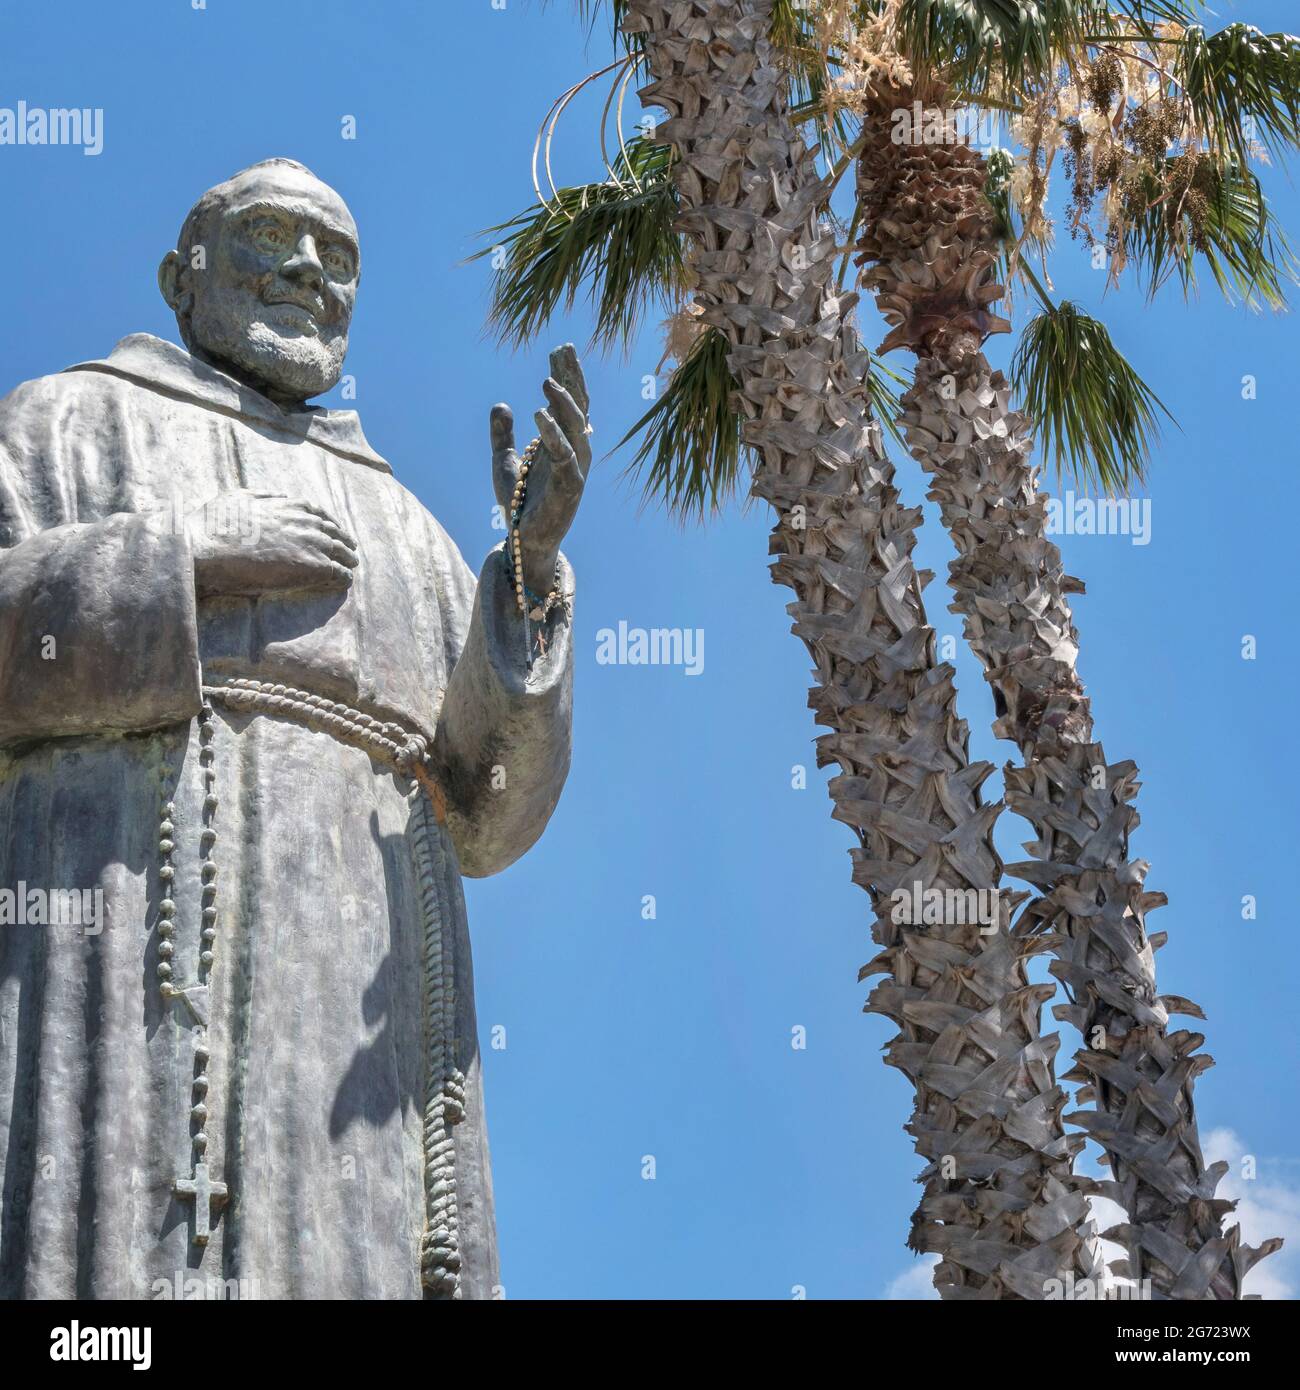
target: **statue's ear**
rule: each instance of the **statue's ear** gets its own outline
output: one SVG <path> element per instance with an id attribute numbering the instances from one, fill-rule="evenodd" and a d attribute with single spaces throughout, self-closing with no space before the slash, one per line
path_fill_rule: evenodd
<path id="1" fill-rule="evenodd" d="M 164 257 L 158 268 L 157 280 L 160 291 L 168 306 L 175 312 L 180 311 L 185 292 L 181 282 L 183 265 L 177 250 L 170 250 Z"/>

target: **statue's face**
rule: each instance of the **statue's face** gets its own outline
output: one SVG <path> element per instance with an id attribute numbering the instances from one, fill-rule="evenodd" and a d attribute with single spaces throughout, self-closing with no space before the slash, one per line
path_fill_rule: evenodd
<path id="1" fill-rule="evenodd" d="M 341 376 L 360 269 L 357 229 L 345 204 L 334 191 L 305 172 L 274 167 L 252 170 L 236 179 L 224 201 L 210 213 L 200 234 L 207 256 L 206 270 L 188 270 L 188 286 L 193 294 L 189 323 L 190 346 L 278 400 L 299 403 L 332 388 Z"/>

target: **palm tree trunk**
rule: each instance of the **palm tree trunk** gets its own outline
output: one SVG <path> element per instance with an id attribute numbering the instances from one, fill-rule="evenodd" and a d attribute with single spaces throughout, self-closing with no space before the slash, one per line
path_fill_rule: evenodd
<path id="1" fill-rule="evenodd" d="M 1016 926 L 1054 951 L 1052 970 L 1074 1001 L 1054 1008 L 1056 1018 L 1078 1026 L 1086 1042 L 1065 1080 L 1078 1081 L 1082 1110 L 1068 1117 L 1104 1146 L 1113 1178 L 1099 1189 L 1126 1209 L 1128 1222 L 1105 1234 L 1126 1244 L 1130 1256 L 1116 1271 L 1151 1283 L 1155 1297 L 1236 1300 L 1246 1271 L 1281 1242 L 1245 1248 L 1236 1225 L 1225 1233 L 1222 1219 L 1236 1204 L 1213 1197 L 1227 1164 L 1204 1164 L 1193 1104 L 1193 1079 L 1212 1064 L 1199 1033 L 1167 1030 L 1170 1012 L 1203 1017 L 1196 1005 L 1178 996 L 1156 994 L 1153 954 L 1166 934 L 1148 934 L 1144 915 L 1167 899 L 1144 888 L 1147 863 L 1128 858 L 1128 836 L 1138 823 L 1134 763 L 1106 763 L 1077 668 L 1078 640 L 1066 596 L 1084 587 L 1063 572 L 1059 550 L 1046 535 L 1045 502 L 1030 462 L 1030 422 L 1010 407 L 1010 387 L 979 350 L 987 335 L 1010 328 L 988 310 L 1005 292 L 997 280 L 998 248 L 983 156 L 963 144 L 892 144 L 892 115 L 883 106 L 869 116 L 859 175 L 864 277 L 892 328 L 887 344 L 910 346 L 919 357 L 913 385 L 904 398 L 903 422 L 912 454 L 932 477 L 930 492 L 958 551 L 948 577 L 967 637 L 993 689 L 997 714 L 994 731 L 1019 745 L 1025 765 L 1006 768 L 1006 801 L 1035 825 L 1034 861 L 1007 867 L 1040 890 Z M 915 94 L 900 91 L 893 106 L 909 108 Z"/>
<path id="2" fill-rule="evenodd" d="M 857 832 L 853 878 L 871 894 L 879 953 L 861 975 L 886 974 L 866 1004 L 900 1026 L 885 1058 L 913 1081 L 917 1102 L 908 1128 L 927 1163 L 909 1245 L 940 1256 L 935 1283 L 946 1298 L 1043 1298 L 1052 1279 L 1098 1277 L 1084 1184 L 1070 1172 L 1081 1139 L 1065 1135 L 1052 1062 L 1060 1040 L 1039 1035 L 1040 1008 L 1054 988 L 1029 984 L 1024 963 L 1042 942 L 1010 932 L 1011 910 L 1023 896 L 998 889 L 1002 868 L 991 835 L 1001 804 L 983 805 L 979 789 L 992 765 L 969 761 L 966 725 L 956 716 L 952 666 L 937 662 L 912 553 L 919 510 L 902 508 L 867 405 L 864 351 L 848 316 L 858 296 L 838 294 L 830 279 L 835 241 L 819 220 L 828 193 L 787 115 L 786 80 L 768 40 L 772 0 L 632 0 L 625 28 L 643 37 L 652 77 L 641 100 L 670 112 L 659 137 L 677 147 L 675 170 L 703 318 L 727 334 L 746 440 L 758 456 L 753 490 L 777 510 L 770 547 L 773 579 L 794 589 L 793 628 L 813 657 L 816 681 L 808 699 L 818 722 L 832 731 L 817 738 L 818 765 L 838 764 L 832 814 Z M 977 923 L 896 921 L 892 894 L 981 889 L 995 893 L 994 929 L 985 935 Z"/>

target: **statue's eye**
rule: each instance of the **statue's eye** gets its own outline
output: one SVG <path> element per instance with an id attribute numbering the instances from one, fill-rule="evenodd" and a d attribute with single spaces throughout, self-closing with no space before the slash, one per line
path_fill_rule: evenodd
<path id="1" fill-rule="evenodd" d="M 264 249 L 271 251 L 282 251 L 289 246 L 290 238 L 283 228 L 274 223 L 262 223 L 253 229 L 252 238 L 255 244 Z"/>
<path id="2" fill-rule="evenodd" d="M 344 279 L 352 274 L 352 264 L 350 256 L 343 250 L 337 247 L 328 247 L 322 254 L 323 264 L 330 273 Z"/>

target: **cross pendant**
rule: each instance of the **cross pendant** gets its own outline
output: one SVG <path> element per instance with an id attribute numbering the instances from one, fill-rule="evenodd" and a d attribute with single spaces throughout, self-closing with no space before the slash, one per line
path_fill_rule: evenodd
<path id="1" fill-rule="evenodd" d="M 173 1191 L 176 1196 L 183 1199 L 193 1199 L 195 1206 L 193 1245 L 204 1246 L 208 1245 L 211 1229 L 211 1215 L 228 1201 L 228 1189 L 225 1183 L 210 1181 L 207 1163 L 201 1161 L 196 1164 L 193 1177 L 189 1179 L 178 1177 L 174 1180 Z"/>

